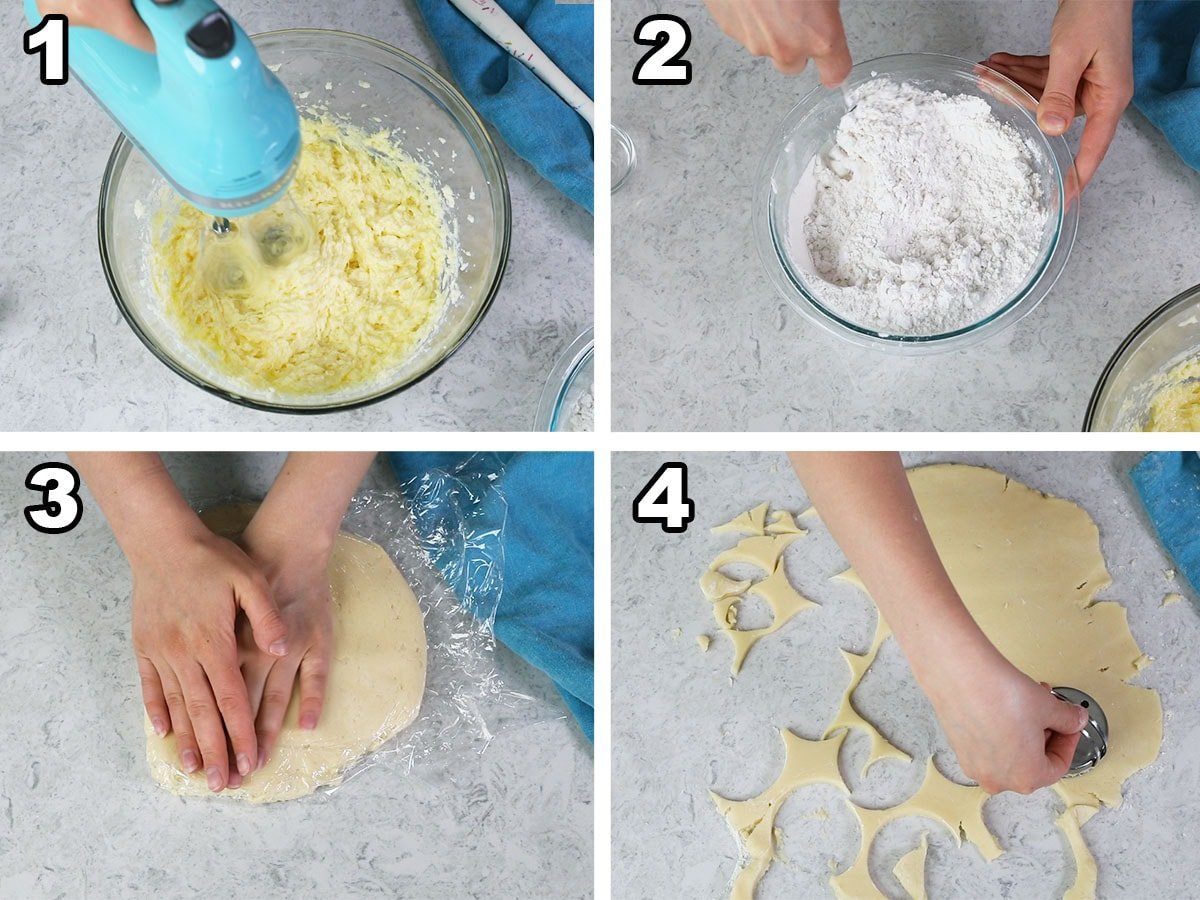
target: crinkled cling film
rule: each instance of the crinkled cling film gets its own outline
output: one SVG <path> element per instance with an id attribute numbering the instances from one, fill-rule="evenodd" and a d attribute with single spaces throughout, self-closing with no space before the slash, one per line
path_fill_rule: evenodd
<path id="1" fill-rule="evenodd" d="M 483 753 L 500 723 L 526 721 L 533 712 L 531 698 L 508 688 L 497 670 L 493 624 L 503 585 L 504 500 L 495 483 L 503 467 L 498 459 L 484 456 L 489 465 L 430 471 L 401 485 L 400 491 L 369 491 L 355 498 L 346 514 L 330 574 L 336 601 L 339 579 L 381 578 L 400 595 L 405 593 L 392 564 L 411 588 L 424 626 L 427 668 L 417 711 L 411 690 L 406 697 L 404 679 L 417 677 L 403 663 L 414 655 L 418 617 L 409 600 L 407 622 L 403 595 L 392 614 L 372 617 L 367 609 L 356 631 L 335 623 L 329 694 L 320 724 L 312 733 L 294 728 L 297 718 L 295 697 L 285 720 L 285 732 L 266 767 L 248 778 L 243 786 L 214 796 L 258 802 L 291 799 L 312 793 L 329 794 L 371 765 L 386 765 L 405 775 L 452 778 L 463 757 Z M 177 794 L 210 797 L 202 772 L 189 775 L 181 770 L 172 737 L 158 739 L 147 725 L 148 755 L 153 779 Z M 355 703 L 350 710 L 332 708 L 336 677 L 364 679 L 354 666 L 394 673 L 396 678 L 379 703 Z M 325 727 L 331 720 L 345 725 L 357 738 L 332 750 Z M 340 657 L 339 641 L 357 641 L 360 659 Z M 363 660 L 377 653 L 387 656 L 381 667 Z M 228 503 L 203 503 L 206 517 Z M 240 527 L 214 522 L 211 527 L 236 533 Z M 446 582 L 460 585 L 463 596 L 458 598 Z M 243 508 L 243 526 L 250 510 Z"/>

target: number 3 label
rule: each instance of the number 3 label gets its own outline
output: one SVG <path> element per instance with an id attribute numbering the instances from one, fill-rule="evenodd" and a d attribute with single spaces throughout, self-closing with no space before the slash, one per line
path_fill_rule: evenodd
<path id="1" fill-rule="evenodd" d="M 633 520 L 642 524 L 660 524 L 665 533 L 684 533 L 688 525 L 695 517 L 695 504 L 687 495 L 687 468 L 683 462 L 669 462 L 662 465 L 633 501 Z"/>
<path id="2" fill-rule="evenodd" d="M 78 492 L 81 483 L 77 472 L 69 465 L 62 463 L 42 463 L 30 471 L 24 483 L 28 489 L 41 492 L 42 503 L 24 508 L 24 515 L 29 524 L 38 531 L 49 534 L 61 534 L 72 530 L 79 522 L 82 516 L 82 505 Z"/>
<path id="3" fill-rule="evenodd" d="M 686 22 L 677 16 L 666 14 L 647 16 L 638 24 L 634 33 L 634 41 L 639 44 L 654 46 L 653 50 L 646 54 L 634 68 L 632 79 L 636 85 L 663 85 L 690 84 L 692 79 L 691 63 L 681 58 L 688 49 L 691 41 L 690 29 Z"/>

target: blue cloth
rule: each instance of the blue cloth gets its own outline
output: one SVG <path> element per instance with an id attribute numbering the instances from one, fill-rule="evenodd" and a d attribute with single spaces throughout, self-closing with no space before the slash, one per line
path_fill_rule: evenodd
<path id="1" fill-rule="evenodd" d="M 594 466 L 592 453 L 553 452 L 474 455 L 449 453 L 390 453 L 397 476 L 417 491 L 426 490 L 424 475 L 435 470 L 450 471 L 469 497 L 447 499 L 460 508 L 449 513 L 445 504 L 418 504 L 417 529 L 423 536 L 445 531 L 446 515 L 473 517 L 469 530 L 475 540 L 486 542 L 496 533 L 503 552 L 502 587 L 493 625 L 496 638 L 532 665 L 549 675 L 589 740 L 593 740 L 594 674 Z M 481 579 L 497 575 L 470 564 L 473 548 L 460 548 L 434 555 L 432 560 L 457 596 L 464 597 L 467 578 L 478 588 Z M 473 491 L 472 480 L 494 486 L 497 490 Z M 495 559 L 494 547 L 477 556 Z M 493 483 L 488 476 L 502 467 L 502 473 Z M 486 617 L 490 609 L 472 611 Z"/>
<path id="2" fill-rule="evenodd" d="M 1164 134 L 1171 145 L 1189 166 L 1200 171 L 1200 0 L 1137 0 L 1133 12 L 1134 105 Z"/>
<path id="3" fill-rule="evenodd" d="M 588 124 L 531 71 L 505 51 L 446 0 L 416 0 L 431 34 L 438 44 L 460 89 L 477 111 L 497 129 L 511 148 L 568 197 L 590 212 L 594 212 L 594 167 L 593 134 Z M 494 0 L 583 92 L 594 98 L 593 8 L 592 4 L 563 4 L 548 0 Z"/>
<path id="4" fill-rule="evenodd" d="M 1200 594 L 1200 457 L 1193 451 L 1147 453 L 1131 471 L 1132 479 L 1161 542 L 1195 591 Z"/>

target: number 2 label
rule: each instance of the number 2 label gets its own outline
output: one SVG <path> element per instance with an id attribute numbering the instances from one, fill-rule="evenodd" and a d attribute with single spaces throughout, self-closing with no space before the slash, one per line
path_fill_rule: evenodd
<path id="1" fill-rule="evenodd" d="M 50 14 L 45 16 L 39 24 L 24 33 L 24 53 L 29 54 L 40 54 L 41 69 L 40 80 L 46 85 L 62 85 L 67 83 L 68 77 L 67 58 L 68 36 L 68 18 L 61 14 Z"/>
<path id="2" fill-rule="evenodd" d="M 24 508 L 24 514 L 29 525 L 39 532 L 50 534 L 61 534 L 72 530 L 82 518 L 82 504 L 78 493 L 81 483 L 75 468 L 63 463 L 43 463 L 34 467 L 26 477 L 25 486 L 31 490 L 41 492 L 42 503 Z"/>
<path id="3" fill-rule="evenodd" d="M 687 467 L 683 462 L 667 462 L 662 465 L 642 489 L 633 501 L 633 520 L 642 524 L 660 524 L 665 533 L 684 533 L 688 525 L 695 517 L 695 503 L 687 496 Z"/>
<path id="4" fill-rule="evenodd" d="M 691 63 L 681 58 L 690 46 L 691 36 L 689 27 L 685 21 L 677 16 L 668 14 L 659 14 L 644 18 L 637 26 L 634 33 L 634 43 L 653 46 L 652 50 L 643 57 L 634 68 L 632 79 L 636 85 L 667 85 L 690 84 L 692 79 Z"/>

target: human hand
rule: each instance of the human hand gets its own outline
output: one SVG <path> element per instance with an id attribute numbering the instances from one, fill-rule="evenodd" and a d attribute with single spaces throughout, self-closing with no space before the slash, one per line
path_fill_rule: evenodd
<path id="1" fill-rule="evenodd" d="M 809 58 L 815 61 L 822 84 L 831 87 L 843 83 L 853 65 L 836 0 L 808 0 L 801 2 L 786 0 L 706 0 L 706 4 L 715 22 L 726 34 L 745 46 L 754 56 L 770 56 L 778 70 L 786 74 L 797 74 L 805 70 Z"/>
<path id="2" fill-rule="evenodd" d="M 289 653 L 282 658 L 263 651 L 255 640 L 247 617 L 239 620 L 238 637 L 242 673 L 256 725 L 259 751 L 258 768 L 262 767 L 275 748 L 298 678 L 299 684 L 299 726 L 309 731 L 317 726 L 323 708 L 332 643 L 332 619 L 328 564 L 332 545 L 326 540 L 277 522 L 260 510 L 242 535 L 240 542 L 266 579 L 287 629 Z"/>
<path id="3" fill-rule="evenodd" d="M 1058 781 L 1067 773 L 1088 714 L 1081 708 L 1062 701 L 1007 662 L 998 653 L 982 666 L 967 664 L 944 684 L 944 689 L 931 688 L 929 694 L 943 728 L 964 773 L 989 793 L 1011 790 L 1026 794 Z M 985 685 L 983 691 L 963 691 L 963 684 Z"/>
<path id="4" fill-rule="evenodd" d="M 210 791 L 239 786 L 256 767 L 259 756 L 253 715 L 240 669 L 235 623 L 240 609 L 251 625 L 255 642 L 265 653 L 277 658 L 288 653 L 288 632 L 272 600 L 267 581 L 247 554 L 230 541 L 214 534 L 196 520 L 196 526 L 159 534 L 153 544 L 129 549 L 133 580 L 133 640 L 147 713 L 157 735 L 174 730 L 183 770 L 189 774 L 203 767 Z"/>
<path id="5" fill-rule="evenodd" d="M 1121 116 L 1133 96 L 1131 2 L 1127 0 L 1062 0 L 1052 26 L 1049 56 L 1019 56 L 1006 53 L 994 53 L 985 63 L 1022 86 L 1039 100 L 1037 120 L 1045 134 L 1062 135 L 1078 113 L 1087 117 L 1076 158 L 1081 190 L 1090 182 L 1114 137 Z"/>
<path id="6" fill-rule="evenodd" d="M 67 16 L 71 25 L 100 29 L 124 42 L 149 53 L 155 53 L 155 43 L 150 31 L 135 11 L 130 0 L 38 0 L 38 10 L 43 14 L 62 14 Z"/>

